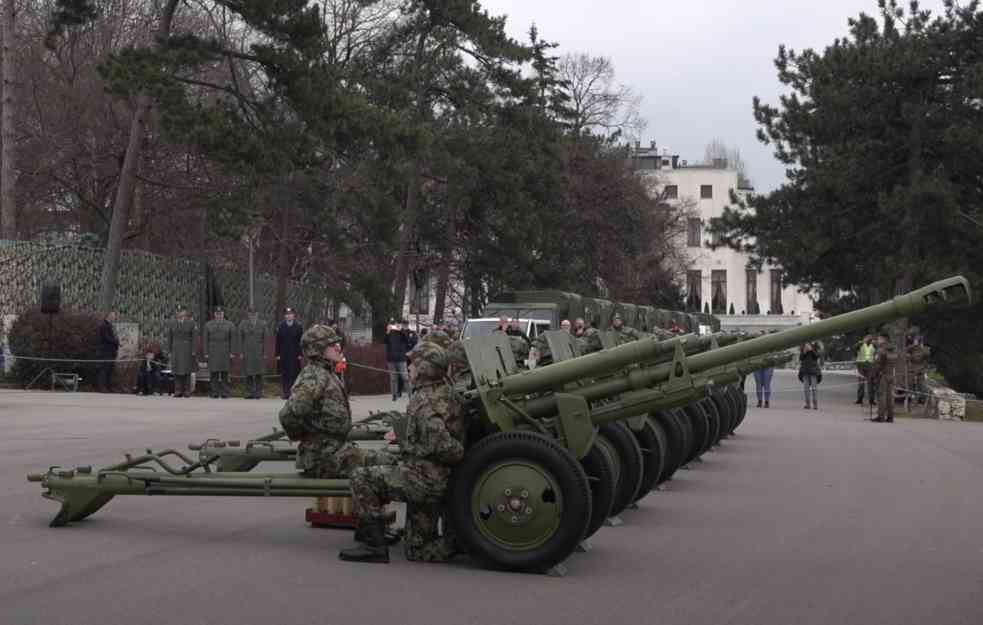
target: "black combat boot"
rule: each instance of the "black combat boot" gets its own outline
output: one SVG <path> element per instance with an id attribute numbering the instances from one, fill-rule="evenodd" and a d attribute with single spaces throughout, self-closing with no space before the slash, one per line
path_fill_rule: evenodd
<path id="1" fill-rule="evenodd" d="M 385 528 L 384 533 L 386 544 L 390 546 L 398 544 L 402 538 L 402 534 L 400 530 L 392 530 Z M 366 533 L 364 529 L 364 525 L 359 524 L 354 531 L 354 538 L 355 542 L 362 543 L 366 542 Z"/>
<path id="2" fill-rule="evenodd" d="M 339 555 L 341 560 L 355 562 L 389 563 L 389 553 L 384 532 L 384 526 L 381 518 L 372 520 L 360 520 L 360 528 L 364 542 L 358 544 L 353 548 L 342 550 Z"/>

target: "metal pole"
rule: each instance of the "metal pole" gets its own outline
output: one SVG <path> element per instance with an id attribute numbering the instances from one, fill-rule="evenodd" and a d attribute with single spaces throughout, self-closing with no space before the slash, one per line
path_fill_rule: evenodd
<path id="1" fill-rule="evenodd" d="M 254 240 L 252 236 L 250 236 L 248 245 L 249 253 L 249 304 L 250 308 L 255 308 L 254 293 Z"/>

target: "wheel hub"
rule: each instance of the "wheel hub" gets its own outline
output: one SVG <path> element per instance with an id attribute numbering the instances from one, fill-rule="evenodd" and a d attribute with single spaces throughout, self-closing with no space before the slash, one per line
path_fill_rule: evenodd
<path id="1" fill-rule="evenodd" d="M 489 467 L 476 483 L 472 496 L 472 513 L 478 527 L 484 535 L 505 547 L 520 550 L 533 548 L 549 539 L 560 525 L 562 506 L 558 485 L 552 475 L 540 465 L 526 461 L 505 461 Z"/>

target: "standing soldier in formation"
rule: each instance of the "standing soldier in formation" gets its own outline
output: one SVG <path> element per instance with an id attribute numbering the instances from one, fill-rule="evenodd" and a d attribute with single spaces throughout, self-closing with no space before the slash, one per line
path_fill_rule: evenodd
<path id="1" fill-rule="evenodd" d="M 261 399 L 263 392 L 263 377 L 265 366 L 265 344 L 267 333 L 266 325 L 260 321 L 254 307 L 249 307 L 248 312 L 248 318 L 240 323 L 238 328 L 239 338 L 239 347 L 241 359 L 241 374 L 245 379 L 245 399 Z"/>
<path id="2" fill-rule="evenodd" d="M 231 367 L 231 359 L 236 347 L 236 327 L 232 322 L 225 319 L 223 308 L 217 307 L 214 312 L 213 320 L 206 323 L 203 342 L 205 359 L 208 363 L 209 377 L 209 396 L 213 398 L 227 398 L 229 394 L 229 374 Z"/>
<path id="3" fill-rule="evenodd" d="M 407 560 L 444 561 L 453 556 L 454 548 L 447 536 L 441 536 L 437 533 L 439 506 L 446 493 L 452 468 L 462 460 L 464 455 L 464 428 L 454 423 L 463 418 L 463 411 L 455 406 L 450 387 L 446 382 L 449 361 L 447 352 L 433 342 L 422 342 L 410 352 L 410 376 L 415 390 L 407 410 L 406 435 L 399 441 L 400 453 L 397 464 L 389 466 L 374 466 L 356 469 L 352 472 L 351 483 L 354 507 L 359 520 L 362 543 L 340 553 L 341 560 L 389 563 L 388 547 L 384 533 L 383 506 L 394 499 L 408 503 L 407 529 L 404 544 Z"/>
<path id="4" fill-rule="evenodd" d="M 872 375 L 876 382 L 878 395 L 877 400 L 877 410 L 878 414 L 874 421 L 892 423 L 894 419 L 895 366 L 898 358 L 895 353 L 890 347 L 890 337 L 886 334 L 881 334 L 878 339 L 878 345 L 873 364 Z"/>
<path id="5" fill-rule="evenodd" d="M 284 320 L 278 327 L 275 340 L 275 354 L 281 378 L 282 394 L 282 399 L 288 399 L 291 388 L 300 372 L 302 360 L 301 338 L 304 332 L 302 325 L 296 321 L 296 315 L 292 308 L 286 308 Z"/>
<path id="6" fill-rule="evenodd" d="M 197 339 L 197 327 L 194 321 L 190 319 L 189 311 L 183 307 L 178 310 L 176 320 L 170 324 L 167 333 L 167 350 L 171 357 L 171 367 L 175 380 L 174 397 L 189 397 L 193 391 L 190 382 L 191 373 L 195 370 L 195 355 Z"/>

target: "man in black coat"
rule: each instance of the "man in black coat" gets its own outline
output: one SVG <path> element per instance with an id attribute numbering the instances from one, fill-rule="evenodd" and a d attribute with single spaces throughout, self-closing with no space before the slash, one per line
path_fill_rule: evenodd
<path id="1" fill-rule="evenodd" d="M 287 308 L 285 314 L 284 321 L 280 323 L 276 333 L 275 346 L 275 355 L 281 376 L 282 394 L 282 399 L 289 399 L 290 391 L 302 367 L 303 363 L 301 344 L 301 338 L 303 334 L 303 327 L 296 319 L 296 315 L 292 308 Z"/>
<path id="2" fill-rule="evenodd" d="M 117 357 L 120 343 L 113 324 L 118 320 L 116 311 L 109 311 L 98 325 L 96 359 L 102 361 L 97 363 L 97 377 L 96 381 L 99 392 L 107 393 L 111 392 L 114 363 Z"/>

